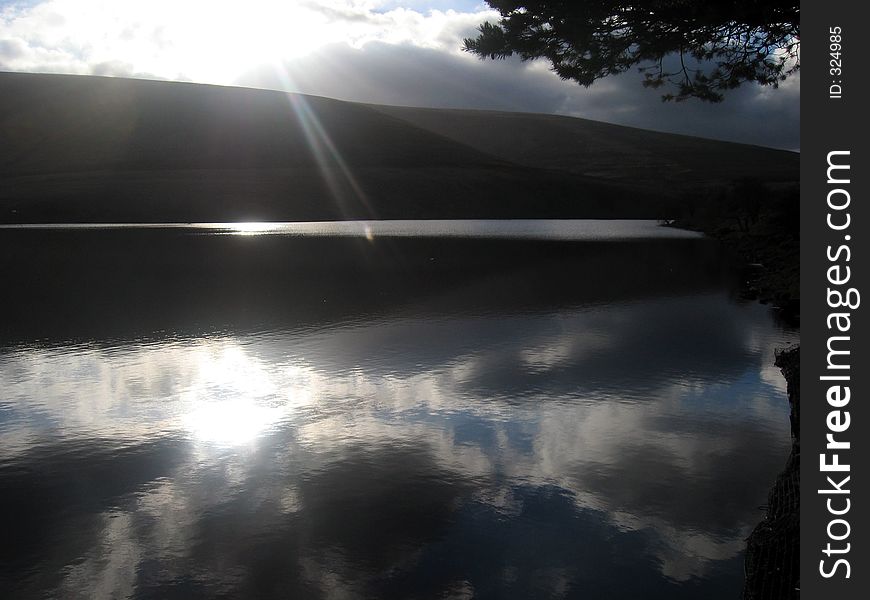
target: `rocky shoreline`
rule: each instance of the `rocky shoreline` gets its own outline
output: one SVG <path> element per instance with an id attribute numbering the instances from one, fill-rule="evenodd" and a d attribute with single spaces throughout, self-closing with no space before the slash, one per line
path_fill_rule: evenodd
<path id="1" fill-rule="evenodd" d="M 778 476 L 769 494 L 764 518 L 755 528 L 747 540 L 747 548 L 744 562 L 746 577 L 743 595 L 744 600 L 774 600 L 799 597 L 800 583 L 799 563 L 800 529 L 799 511 L 800 503 L 800 428 L 799 424 L 800 406 L 800 346 L 777 352 L 775 363 L 781 370 L 786 380 L 790 410 L 792 449 L 784 469 Z"/>

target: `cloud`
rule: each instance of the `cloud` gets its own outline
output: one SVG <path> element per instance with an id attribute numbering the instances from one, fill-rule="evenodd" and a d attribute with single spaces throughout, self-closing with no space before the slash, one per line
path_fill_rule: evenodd
<path id="1" fill-rule="evenodd" d="M 147 77 L 210 83 L 260 86 L 366 102 L 436 107 L 454 107 L 556 113 L 646 128 L 791 149 L 799 148 L 799 76 L 789 80 L 777 90 L 750 84 L 729 93 L 724 104 L 712 105 L 694 101 L 677 104 L 660 102 L 660 92 L 641 87 L 641 75 L 634 71 L 602 80 L 587 89 L 559 79 L 542 62 L 482 61 L 461 52 L 462 38 L 473 35 L 478 24 L 498 15 L 477 2 L 381 2 L 358 0 L 283 2 L 252 0 L 239 12 L 237 3 L 226 1 L 180 3 L 164 0 L 135 4 L 90 0 L 49 0 L 34 4 L 12 4 L 0 9 L 0 68 L 5 70 Z"/>
<path id="2" fill-rule="evenodd" d="M 27 44 L 18 38 L 0 40 L 0 55 L 8 60 L 15 60 L 25 55 L 28 49 Z"/>
<path id="3" fill-rule="evenodd" d="M 371 103 L 444 108 L 474 108 L 539 111 L 556 105 L 562 98 L 547 86 L 551 77 L 549 73 L 534 70 L 518 62 L 485 64 L 470 57 L 459 57 L 436 49 L 419 47 L 409 43 L 393 44 L 371 42 L 356 50 L 346 44 L 334 44 L 309 55 L 275 66 L 262 66 L 240 76 L 235 83 L 257 87 L 265 87 Z M 525 85 L 517 85 L 517 81 L 524 81 Z"/>

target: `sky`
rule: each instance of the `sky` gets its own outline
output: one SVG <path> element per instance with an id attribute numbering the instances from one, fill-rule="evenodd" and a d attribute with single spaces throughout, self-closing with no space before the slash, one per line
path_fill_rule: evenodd
<path id="1" fill-rule="evenodd" d="M 479 23 L 499 17 L 485 2 L 473 0 L 153 0 L 0 0 L 0 71 L 64 73 L 135 77 L 270 88 L 362 102 L 442 108 L 470 108 L 560 114 L 638 127 L 795 150 L 799 149 L 799 74 L 777 88 L 747 85 L 729 93 L 723 103 L 711 104 L 693 100 L 681 103 L 661 102 L 662 92 L 641 87 L 642 75 L 635 70 L 600 80 L 588 88 L 558 78 L 544 61 L 482 60 L 461 51 L 463 37 L 472 37 Z"/>

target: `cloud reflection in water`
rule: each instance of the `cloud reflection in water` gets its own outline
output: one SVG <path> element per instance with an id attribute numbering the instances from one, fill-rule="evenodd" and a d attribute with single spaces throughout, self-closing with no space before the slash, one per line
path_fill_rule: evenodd
<path id="1" fill-rule="evenodd" d="M 755 522 L 769 483 L 787 454 L 788 436 L 783 384 L 767 370 L 772 350 L 791 336 L 773 327 L 761 306 L 738 306 L 715 294 L 526 314 L 394 319 L 311 330 L 165 340 L 114 347 L 23 347 L 0 354 L 2 481 L 6 514 L 26 503 L 46 507 L 43 514 L 24 515 L 18 527 L 39 533 L 13 556 L 11 566 L 38 565 L 18 591 L 54 590 L 62 595 L 99 591 L 107 596 L 222 594 L 269 596 L 407 596 L 421 587 L 439 593 L 568 597 L 585 594 L 730 597 L 745 537 Z M 63 497 L 64 510 L 48 510 Z M 41 464 L 67 465 L 46 472 Z"/>

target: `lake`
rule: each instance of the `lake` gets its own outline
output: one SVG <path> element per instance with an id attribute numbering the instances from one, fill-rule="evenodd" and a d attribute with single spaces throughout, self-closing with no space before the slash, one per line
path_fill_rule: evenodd
<path id="1" fill-rule="evenodd" d="M 263 598 L 736 598 L 742 589 L 744 540 L 762 516 L 767 493 L 791 450 L 785 382 L 773 362 L 773 351 L 799 339 L 772 309 L 740 298 L 741 273 L 713 241 L 650 222 L 555 221 L 230 224 L 19 226 L 0 228 L 4 315 L 0 336 L 0 504 L 5 523 L 0 548 L 0 597 Z"/>

